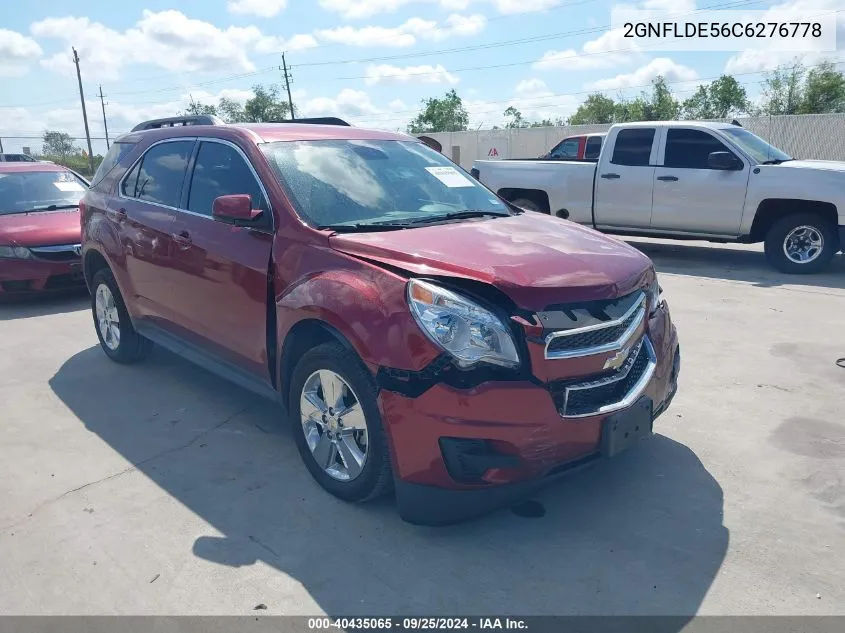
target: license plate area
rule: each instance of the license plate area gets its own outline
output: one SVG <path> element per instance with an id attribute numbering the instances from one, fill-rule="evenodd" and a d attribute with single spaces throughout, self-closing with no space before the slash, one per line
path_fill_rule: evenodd
<path id="1" fill-rule="evenodd" d="M 613 414 L 605 420 L 602 430 L 602 455 L 606 457 L 612 457 L 626 450 L 644 438 L 651 434 L 653 426 L 653 403 L 650 397 L 642 397 L 630 408 L 624 411 Z"/>

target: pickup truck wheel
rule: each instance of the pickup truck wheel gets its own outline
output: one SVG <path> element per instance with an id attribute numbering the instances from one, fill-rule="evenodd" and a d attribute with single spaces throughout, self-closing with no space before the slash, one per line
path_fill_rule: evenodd
<path id="1" fill-rule="evenodd" d="M 519 198 L 512 201 L 511 200 L 511 204 L 526 210 L 536 212 L 543 212 L 540 207 L 537 203 L 530 199 L 524 198 Z"/>
<path id="2" fill-rule="evenodd" d="M 91 295 L 93 316 L 97 335 L 103 350 L 110 359 L 118 363 L 127 364 L 138 362 L 147 356 L 152 346 L 152 342 L 137 333 L 132 324 L 112 272 L 108 268 L 98 271 L 94 276 L 92 282 L 93 291 Z"/>
<path id="3" fill-rule="evenodd" d="M 800 213 L 785 217 L 775 223 L 768 231 L 765 242 L 765 253 L 770 263 L 780 271 L 792 274 L 806 274 L 818 272 L 826 267 L 839 249 L 838 237 L 833 227 L 820 216 L 813 214 Z"/>
<path id="4" fill-rule="evenodd" d="M 389 451 L 376 399 L 377 391 L 371 377 L 355 353 L 336 343 L 332 342 L 319 345 L 304 354 L 295 367 L 291 380 L 290 413 L 294 436 L 301 456 L 311 475 L 326 491 L 346 501 L 361 502 L 377 497 L 389 490 L 392 484 Z"/>

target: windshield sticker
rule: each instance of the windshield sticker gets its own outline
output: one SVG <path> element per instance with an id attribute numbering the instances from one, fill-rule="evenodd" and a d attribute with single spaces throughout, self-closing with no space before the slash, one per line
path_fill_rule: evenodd
<path id="1" fill-rule="evenodd" d="M 455 169 L 449 166 L 439 166 L 437 167 L 426 167 L 425 170 L 435 177 L 445 185 L 450 188 L 473 187 L 473 182 L 468 179 Z"/>
<path id="2" fill-rule="evenodd" d="M 75 182 L 53 182 L 54 186 L 61 191 L 65 192 L 69 192 L 84 191 L 84 189 L 79 183 Z"/>

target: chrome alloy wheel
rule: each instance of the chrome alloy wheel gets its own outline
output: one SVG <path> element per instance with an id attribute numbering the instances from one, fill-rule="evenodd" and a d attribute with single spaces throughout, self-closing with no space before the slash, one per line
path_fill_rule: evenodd
<path id="1" fill-rule="evenodd" d="M 368 456 L 368 431 L 364 413 L 359 400 L 350 386 L 341 376 L 330 370 L 318 370 L 310 375 L 304 384 L 300 398 L 301 422 L 306 441 L 317 464 L 332 478 L 341 481 L 352 481 L 361 474 Z"/>
<path id="2" fill-rule="evenodd" d="M 104 344 L 109 350 L 115 351 L 120 344 L 120 325 L 119 316 L 114 297 L 109 287 L 102 282 L 96 289 L 95 300 L 95 307 L 97 320 L 100 334 Z"/>
<path id="3" fill-rule="evenodd" d="M 815 227 L 807 225 L 802 225 L 791 230 L 786 236 L 784 240 L 783 250 L 787 258 L 791 261 L 798 264 L 806 264 L 815 260 L 822 254 L 824 246 L 824 239 L 822 233 Z"/>

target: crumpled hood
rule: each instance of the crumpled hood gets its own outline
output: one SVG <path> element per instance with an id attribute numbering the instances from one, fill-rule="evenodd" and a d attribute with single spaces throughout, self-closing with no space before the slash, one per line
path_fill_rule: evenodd
<path id="1" fill-rule="evenodd" d="M 652 264 L 645 255 L 621 241 L 568 221 L 533 212 L 507 218 L 491 218 L 387 232 L 340 234 L 333 235 L 329 241 L 334 249 L 355 256 L 390 265 L 421 276 L 463 277 L 491 284 L 509 296 L 518 306 L 528 310 L 541 310 L 553 304 L 613 298 L 627 294 L 650 281 Z"/>
<path id="2" fill-rule="evenodd" d="M 52 211 L 42 211 L 27 213 L 0 215 L 0 245 L 40 246 L 53 245 L 78 244 L 81 240 L 80 214 L 78 208 Z"/>

